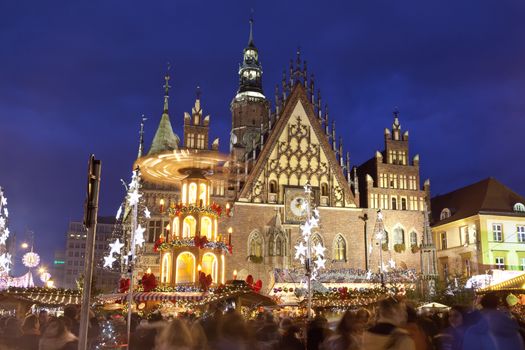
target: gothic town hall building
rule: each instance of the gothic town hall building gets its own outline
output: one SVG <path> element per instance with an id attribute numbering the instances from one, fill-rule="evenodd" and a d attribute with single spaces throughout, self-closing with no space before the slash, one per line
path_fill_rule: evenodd
<path id="1" fill-rule="evenodd" d="M 226 265 L 226 276 L 232 276 L 234 269 L 242 279 L 249 274 L 263 281 L 263 291 L 272 288 L 274 269 L 291 269 L 299 267 L 299 262 L 294 259 L 294 247 L 300 239 L 299 225 L 304 222 L 306 214 L 298 204 L 305 196 L 303 187 L 308 183 L 312 186 L 311 200 L 320 212 L 320 224 L 312 239 L 326 248 L 326 269 L 356 269 L 376 271 L 379 265 L 374 257 L 380 248 L 400 268 L 409 268 L 425 274 L 434 274 L 435 258 L 427 217 L 429 208 L 430 186 L 428 179 L 421 185 L 419 166 L 420 157 L 409 152 L 409 132 L 402 129 L 398 113 L 394 113 L 392 127 L 384 129 L 384 144 L 381 151 L 371 152 L 371 158 L 363 164 L 351 167 L 349 154 L 344 152 L 342 140 L 337 138 L 334 122 L 330 120 L 327 108 L 322 106 L 320 94 L 314 87 L 314 82 L 299 54 L 290 64 L 289 72 L 276 87 L 272 103 L 263 87 L 263 71 L 251 29 L 248 44 L 244 49 L 242 62 L 238 71 L 239 85 L 230 104 L 232 119 L 229 147 L 230 151 L 224 166 L 211 177 L 211 200 L 230 208 L 230 215 L 221 217 L 218 230 L 225 233 L 231 228 L 231 241 L 233 252 Z M 205 150 L 218 153 L 218 139 L 209 144 L 210 116 L 203 117 L 202 103 L 199 93 L 191 112 L 183 116 L 184 133 L 182 140 L 173 132 L 168 109 L 168 77 L 166 77 L 164 110 L 148 155 L 168 150 Z M 148 226 L 147 241 L 141 267 L 145 270 L 150 267 L 155 274 L 159 275 L 159 255 L 153 251 L 153 245 L 169 224 L 169 220 L 159 209 L 159 201 L 166 206 L 179 201 L 180 188 L 174 185 L 157 184 L 146 179 L 144 187 L 146 201 L 152 213 Z M 382 211 L 382 226 L 386 233 L 381 248 L 374 239 L 378 209 Z"/>

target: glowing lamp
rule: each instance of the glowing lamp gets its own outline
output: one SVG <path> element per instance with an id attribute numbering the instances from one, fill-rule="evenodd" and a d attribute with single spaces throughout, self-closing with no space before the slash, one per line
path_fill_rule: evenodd
<path id="1" fill-rule="evenodd" d="M 198 268 L 197 266 L 198 272 L 201 272 L 202 268 L 200 264 L 198 264 Z"/>
<path id="2" fill-rule="evenodd" d="M 54 288 L 54 281 L 52 280 L 48 280 L 46 283 L 46 287 L 49 288 Z"/>
<path id="3" fill-rule="evenodd" d="M 163 213 L 164 211 L 164 207 L 165 203 L 164 199 L 160 199 L 159 203 L 160 207 L 160 212 Z"/>
<path id="4" fill-rule="evenodd" d="M 40 274 L 40 278 L 43 283 L 47 283 L 51 278 L 51 276 L 48 272 L 44 272 Z"/>
<path id="5" fill-rule="evenodd" d="M 148 268 L 147 270 L 147 274 L 151 274 L 151 268 Z"/>
<path id="6" fill-rule="evenodd" d="M 233 272 L 233 279 L 236 280 L 237 278 L 237 272 L 236 268 Z"/>
<path id="7" fill-rule="evenodd" d="M 42 274 L 46 272 L 46 269 L 44 267 L 40 267 L 38 271 L 41 275 Z"/>
<path id="8" fill-rule="evenodd" d="M 28 243 L 25 242 L 21 244 L 21 248 L 23 249 L 27 249 L 29 247 Z"/>

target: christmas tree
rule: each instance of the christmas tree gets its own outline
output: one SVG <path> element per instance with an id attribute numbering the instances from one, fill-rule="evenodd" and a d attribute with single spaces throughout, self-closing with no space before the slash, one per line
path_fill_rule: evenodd
<path id="1" fill-rule="evenodd" d="M 4 194 L 3 190 L 0 186 L 0 289 L 6 288 L 9 277 L 10 267 L 12 264 L 11 259 L 11 255 L 8 251 L 6 246 L 6 242 L 9 236 L 9 230 L 7 226 L 8 213 L 7 204 L 7 199 Z"/>

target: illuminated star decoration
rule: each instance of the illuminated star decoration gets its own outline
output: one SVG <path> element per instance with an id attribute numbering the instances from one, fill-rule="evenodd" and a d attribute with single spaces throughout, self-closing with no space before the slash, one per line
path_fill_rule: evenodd
<path id="1" fill-rule="evenodd" d="M 116 216 L 117 221 L 120 217 L 122 213 L 122 205 L 120 205 L 116 215 Z"/>
<path id="2" fill-rule="evenodd" d="M 372 273 L 370 270 L 368 271 L 367 271 L 366 275 L 366 279 L 369 280 L 371 279 Z"/>
<path id="3" fill-rule="evenodd" d="M 145 231 L 145 227 L 144 229 L 139 223 L 138 227 L 135 232 L 135 244 L 139 245 L 141 246 L 145 241 L 143 235 Z"/>
<path id="4" fill-rule="evenodd" d="M 6 223 L 5 219 L 4 217 L 0 217 L 0 229 L 4 228 Z"/>
<path id="5" fill-rule="evenodd" d="M 147 207 L 145 207 L 144 212 L 144 213 L 145 218 L 149 218 L 147 219 L 151 218 L 151 213 Z"/>
<path id="6" fill-rule="evenodd" d="M 5 206 L 4 208 L 4 213 L 5 217 L 8 217 L 8 210 Z"/>
<path id="7" fill-rule="evenodd" d="M 312 210 L 308 199 L 302 203 L 303 209 L 307 214 L 307 219 L 300 227 L 302 239 L 295 247 L 295 259 L 300 261 L 301 264 L 305 264 L 305 262 L 310 261 L 309 268 L 312 269 L 308 271 L 310 280 L 315 280 L 318 275 L 318 270 L 325 267 L 326 259 L 324 259 L 324 253 L 326 249 L 320 244 L 318 244 L 314 247 L 311 246 L 311 241 L 310 241 L 313 229 L 319 227 L 319 211 L 316 207 Z M 309 197 L 311 193 L 311 186 L 307 183 L 304 187 L 305 194 Z"/>
<path id="8" fill-rule="evenodd" d="M 138 190 L 137 190 L 130 192 L 128 195 L 128 201 L 130 206 L 134 206 L 134 205 L 138 204 L 139 200 L 142 195 L 143 194 L 139 194 Z"/>
<path id="9" fill-rule="evenodd" d="M 108 267 L 111 268 L 113 264 L 116 259 L 111 255 L 104 257 L 104 267 Z"/>
<path id="10" fill-rule="evenodd" d="M 388 262 L 391 268 L 394 269 L 396 265 L 395 261 L 392 259 L 391 258 Z"/>
<path id="11" fill-rule="evenodd" d="M 1 255 L 0 256 L 0 266 L 5 273 L 8 274 L 10 270 L 10 265 L 12 265 L 11 258 L 11 254 L 9 253 L 5 253 Z"/>
<path id="12" fill-rule="evenodd" d="M 110 254 L 112 257 L 113 253 L 121 254 L 119 253 L 124 245 L 124 243 L 121 243 L 119 239 L 117 238 L 114 243 L 110 244 L 109 245 L 111 249 Z"/>
<path id="13" fill-rule="evenodd" d="M 2 206 L 6 206 L 7 204 L 7 199 L 4 195 L 3 197 L 3 192 L 0 193 L 1 199 L 1 204 Z"/>
<path id="14" fill-rule="evenodd" d="M 6 243 L 6 241 L 8 237 L 6 234 L 2 234 L 4 235 L 0 235 L 0 245 L 5 245 Z"/>

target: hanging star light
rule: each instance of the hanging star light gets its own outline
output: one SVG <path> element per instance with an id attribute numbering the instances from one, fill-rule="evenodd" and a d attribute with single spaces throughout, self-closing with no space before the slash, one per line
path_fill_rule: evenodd
<path id="1" fill-rule="evenodd" d="M 309 200 L 303 202 L 304 210 L 307 214 L 307 220 L 300 226 L 301 234 L 303 239 L 299 244 L 295 246 L 295 259 L 299 260 L 303 264 L 307 264 L 307 277 L 314 281 L 318 275 L 318 270 L 325 267 L 326 261 L 323 256 L 326 249 L 319 243 L 313 248 L 311 244 L 311 240 L 312 230 L 318 227 L 319 223 L 319 211 L 317 208 L 311 209 Z M 308 198 L 311 193 L 311 186 L 307 183 L 304 187 L 305 193 Z"/>
<path id="2" fill-rule="evenodd" d="M 7 208 L 5 206 L 4 209 L 4 214 L 6 218 L 8 217 L 9 213 Z"/>
<path id="3" fill-rule="evenodd" d="M 6 239 L 7 241 L 8 235 L 6 234 L 2 234 L 4 235 L 0 235 L 0 245 L 5 245 L 6 243 Z"/>
<path id="4" fill-rule="evenodd" d="M 369 280 L 371 279 L 372 273 L 370 270 L 368 271 L 367 271 L 366 275 L 366 279 Z"/>
<path id="5" fill-rule="evenodd" d="M 327 248 L 323 247 L 320 243 L 316 243 L 318 244 L 314 247 L 315 254 L 318 256 L 324 256 L 324 253 L 326 249 Z"/>
<path id="6" fill-rule="evenodd" d="M 120 254 L 120 252 L 121 250 L 124 245 L 124 243 L 121 243 L 119 239 L 117 238 L 114 243 L 110 244 L 109 245 L 111 249 L 110 254 L 111 255 L 114 253 Z"/>
<path id="7" fill-rule="evenodd" d="M 0 266 L 6 274 L 8 274 L 10 270 L 10 265 L 12 265 L 11 258 L 11 254 L 9 253 L 5 253 L 1 255 L 0 256 Z"/>
<path id="8" fill-rule="evenodd" d="M 151 213 L 147 207 L 145 207 L 144 212 L 144 213 L 145 218 L 149 218 L 147 219 L 151 218 Z"/>
<path id="9" fill-rule="evenodd" d="M 0 217 L 0 228 L 4 228 L 6 224 L 5 218 L 4 217 Z"/>
<path id="10" fill-rule="evenodd" d="M 130 206 L 134 206 L 134 205 L 138 204 L 140 197 L 142 197 L 142 193 L 141 195 L 137 190 L 134 191 L 129 193 L 128 196 L 128 201 Z"/>
<path id="11" fill-rule="evenodd" d="M 139 245 L 141 246 L 145 241 L 143 235 L 145 231 L 145 228 L 144 228 L 139 224 L 135 232 L 135 244 Z"/>
<path id="12" fill-rule="evenodd" d="M 6 206 L 7 204 L 7 199 L 3 194 L 3 192 L 0 193 L 1 201 L 2 206 Z"/>
<path id="13" fill-rule="evenodd" d="M 111 255 L 104 257 L 104 267 L 108 267 L 111 268 L 113 264 L 116 259 Z"/>
<path id="14" fill-rule="evenodd" d="M 391 268 L 394 269 L 395 269 L 396 264 L 395 261 L 391 258 L 388 262 Z"/>

